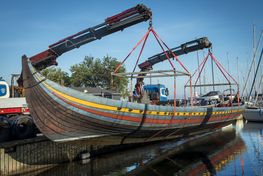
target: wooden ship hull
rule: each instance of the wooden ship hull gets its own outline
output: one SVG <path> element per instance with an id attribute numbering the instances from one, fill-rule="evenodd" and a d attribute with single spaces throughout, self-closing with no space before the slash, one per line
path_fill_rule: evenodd
<path id="1" fill-rule="evenodd" d="M 60 142 L 66 142 L 80 140 L 85 140 L 92 143 L 107 142 L 110 144 L 135 143 L 140 142 L 147 142 L 187 136 L 217 129 L 230 124 L 244 111 L 244 106 L 228 107 L 177 107 L 174 113 L 174 107 L 170 106 L 162 106 L 116 100 L 93 96 L 65 87 L 59 85 L 47 79 L 37 72 L 25 56 L 22 60 L 24 85 L 26 92 L 26 98 L 31 114 L 38 129 L 46 136 L 53 141 Z"/>

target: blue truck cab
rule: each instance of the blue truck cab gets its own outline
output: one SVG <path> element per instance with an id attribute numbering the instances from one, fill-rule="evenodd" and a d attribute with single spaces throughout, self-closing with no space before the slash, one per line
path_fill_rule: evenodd
<path id="1" fill-rule="evenodd" d="M 161 104 L 166 104 L 168 101 L 168 97 L 169 93 L 168 88 L 167 88 L 162 84 L 153 84 L 149 85 L 145 85 L 143 88 L 145 92 L 149 95 L 149 99 L 152 101 L 157 101 Z"/>

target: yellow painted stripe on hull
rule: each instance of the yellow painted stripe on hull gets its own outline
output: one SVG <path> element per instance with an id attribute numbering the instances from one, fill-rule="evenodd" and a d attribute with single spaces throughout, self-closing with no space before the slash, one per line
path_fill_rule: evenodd
<path id="1" fill-rule="evenodd" d="M 59 91 L 53 88 L 46 83 L 43 82 L 43 84 L 46 88 L 55 93 L 66 99 L 76 103 L 94 108 L 98 108 L 99 109 L 115 111 L 122 112 L 126 112 L 138 114 L 143 114 L 144 112 L 140 110 L 136 109 L 131 110 L 128 108 L 121 108 L 120 110 L 116 109 L 119 107 L 104 105 L 95 103 L 84 100 L 70 96 Z M 207 114 L 204 112 L 176 112 L 175 116 L 194 116 L 192 115 L 203 116 Z M 162 116 L 173 115 L 173 112 L 166 112 L 150 111 L 146 111 L 146 114 L 151 115 L 158 115 Z M 243 110 L 233 110 L 231 111 L 226 111 L 216 112 L 212 112 L 213 115 L 221 114 L 225 114 L 241 112 Z"/>

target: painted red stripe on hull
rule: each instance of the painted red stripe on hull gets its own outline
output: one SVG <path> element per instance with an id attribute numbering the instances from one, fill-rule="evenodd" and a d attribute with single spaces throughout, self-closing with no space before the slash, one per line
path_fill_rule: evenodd
<path id="1" fill-rule="evenodd" d="M 141 118 L 128 116 L 118 115 L 110 113 L 102 112 L 87 108 L 71 102 L 67 100 L 66 100 L 59 95 L 53 92 L 53 94 L 61 100 L 70 105 L 82 110 L 93 114 L 111 118 L 116 119 L 128 121 L 132 122 L 136 122 L 140 123 L 141 122 Z M 204 119 L 205 118 L 185 119 L 171 119 L 173 120 L 167 119 L 154 119 L 146 118 L 144 122 L 144 123 L 155 124 L 182 124 L 201 123 Z M 241 115 L 239 114 L 231 114 L 229 115 L 225 115 L 221 117 L 215 117 L 211 116 L 208 121 L 209 122 L 217 121 L 222 120 L 230 119 L 236 116 Z"/>

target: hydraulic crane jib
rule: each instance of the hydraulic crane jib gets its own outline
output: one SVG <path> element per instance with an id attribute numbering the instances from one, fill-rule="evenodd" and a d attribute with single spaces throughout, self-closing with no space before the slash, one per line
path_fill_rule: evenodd
<path id="1" fill-rule="evenodd" d="M 210 48 L 212 45 L 212 44 L 208 39 L 207 37 L 201 37 L 203 38 L 196 39 L 185 43 L 180 45 L 180 46 L 173 48 L 170 51 L 168 50 L 165 52 L 168 53 L 169 58 L 173 58 L 172 52 L 177 56 L 178 56 L 192 52 L 206 48 Z M 144 62 L 138 65 L 138 66 L 142 71 L 147 70 L 151 70 L 153 65 L 154 65 L 167 59 L 167 58 L 164 52 L 157 54 L 149 58 Z"/>
<path id="2" fill-rule="evenodd" d="M 31 63 L 36 69 L 41 70 L 49 66 L 53 65 L 57 65 L 56 58 L 66 52 L 79 47 L 87 43 L 91 42 L 118 31 L 121 31 L 126 28 L 139 23 L 145 21 L 149 20 L 151 18 L 152 14 L 151 10 L 145 6 L 141 4 L 124 11 L 116 15 L 106 18 L 104 23 L 88 28 L 68 37 L 65 38 L 51 45 L 50 45 L 48 49 L 30 58 Z"/>

